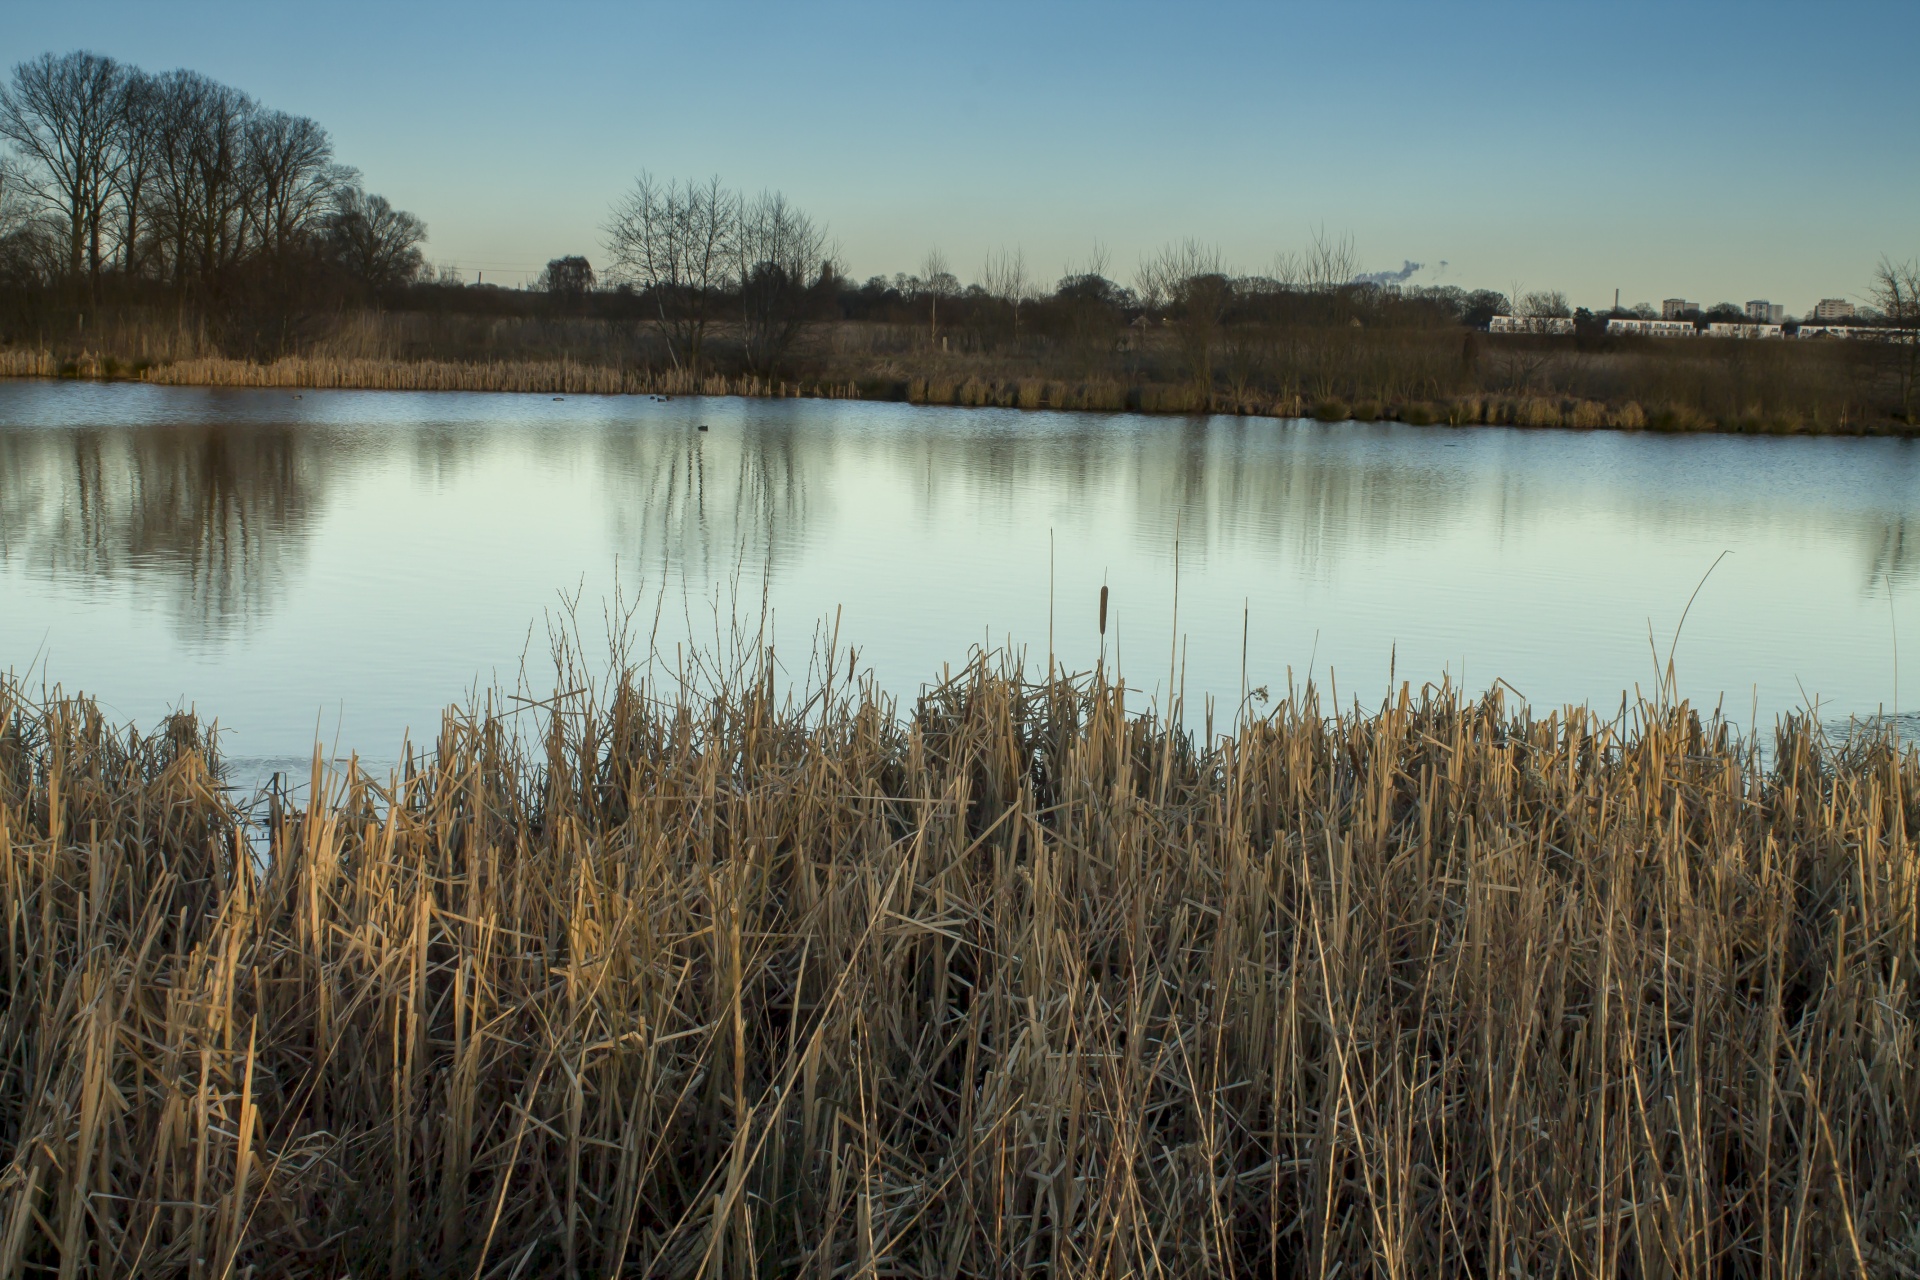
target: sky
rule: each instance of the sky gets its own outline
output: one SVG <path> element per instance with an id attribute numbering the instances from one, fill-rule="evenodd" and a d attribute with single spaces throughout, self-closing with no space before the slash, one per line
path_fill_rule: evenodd
<path id="1" fill-rule="evenodd" d="M 1368 271 L 1423 264 L 1411 283 L 1566 292 L 1577 306 L 1683 298 L 1706 303 L 1767 298 L 1798 314 L 1824 296 L 1865 298 L 1878 257 L 1920 258 L 1920 100 L 1902 82 L 1920 37 L 1920 3 L 1466 3 L 830 3 L 308 3 L 121 0 L 1 1 L 0 62 L 88 47 L 152 70 L 189 66 L 323 124 L 369 187 L 427 221 L 429 260 L 510 285 L 533 279 L 548 258 L 580 252 L 600 264 L 607 211 L 642 171 L 781 191 L 826 224 L 855 276 L 912 271 L 934 247 L 968 280 L 992 251 L 1017 248 L 1042 281 L 1081 267 L 1104 245 L 1109 275 L 1130 283 L 1143 256 L 1180 237 L 1214 245 L 1237 270 L 1258 273 L 1316 233 L 1350 237 Z"/>

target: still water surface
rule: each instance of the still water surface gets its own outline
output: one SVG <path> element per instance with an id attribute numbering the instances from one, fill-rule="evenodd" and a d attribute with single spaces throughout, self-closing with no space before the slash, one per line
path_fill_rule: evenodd
<path id="1" fill-rule="evenodd" d="M 97 695 L 115 715 L 146 723 L 182 704 L 219 718 L 240 776 L 303 768 L 315 742 L 390 762 L 406 733 L 430 742 L 442 707 L 480 686 L 541 683 L 548 624 L 571 596 L 590 642 L 616 589 L 646 602 L 643 627 L 666 655 L 737 608 L 757 621 L 764 593 L 778 646 L 798 673 L 818 627 L 834 623 L 881 685 L 906 696 L 977 645 L 1023 645 L 1039 667 L 1049 646 L 1072 668 L 1095 661 L 1098 588 L 1113 589 L 1108 643 L 1133 683 L 1164 697 L 1176 631 L 1189 707 L 1211 694 L 1229 717 L 1246 683 L 1279 689 L 1308 677 L 1372 703 L 1399 679 L 1509 684 L 1540 708 L 1581 701 L 1617 707 L 1624 690 L 1650 689 L 1665 657 L 1690 594 L 1724 550 L 1689 614 L 1674 655 L 1682 692 L 1761 723 L 1815 699 L 1829 721 L 1895 709 L 1897 636 L 1920 638 L 1907 529 L 1920 515 L 1920 448 L 1902 441 L 1713 438 L 948 409 L 830 402 L 217 390 L 0 381 L 0 668 Z"/>

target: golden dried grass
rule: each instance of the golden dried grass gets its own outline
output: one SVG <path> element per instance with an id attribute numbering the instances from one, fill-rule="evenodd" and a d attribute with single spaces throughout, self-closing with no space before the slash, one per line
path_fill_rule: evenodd
<path id="1" fill-rule="evenodd" d="M 204 337 L 188 333 L 166 344 L 144 329 L 113 348 L 122 354 L 0 349 L 0 376 L 135 378 L 166 385 L 585 394 L 650 394 L 907 400 L 917 404 L 1155 413 L 1382 419 L 1455 425 L 1841 433 L 1903 429 L 1845 409 L 1808 414 L 1750 403 L 1718 416 L 1676 399 L 1650 412 L 1631 399 L 1469 392 L 1447 396 L 1429 379 L 1403 377 L 1388 360 L 1369 373 L 1348 378 L 1353 394 L 1308 396 L 1298 390 L 1245 388 L 1210 393 L 1187 382 L 1158 382 L 1146 372 L 1125 380 L 1106 374 L 1077 379 L 1024 376 L 1012 365 L 932 356 L 940 372 L 909 369 L 888 358 L 792 381 L 638 366 L 611 358 L 435 359 L 363 354 L 393 344 L 380 325 L 362 318 L 329 340 L 328 350 L 263 363 L 208 354 Z"/>
<path id="2" fill-rule="evenodd" d="M 834 681 L 781 700 L 766 663 L 714 688 L 620 686 L 558 698 L 531 749 L 501 716 L 449 713 L 433 754 L 388 783 L 316 768 L 304 808 L 274 802 L 254 852 L 200 726 L 180 716 L 145 738 L 107 724 L 93 704 L 0 690 L 0 884 L 8 1000 L 0 1016 L 0 1276 L 946 1274 L 1909 1275 L 1920 1261 L 1920 1071 L 1915 1047 L 1920 759 L 1880 738 L 1837 747 L 1790 720 L 1765 764 L 1724 725 L 1669 706 L 1612 719 L 1404 690 L 1374 713 L 1331 713 L 1307 690 L 1212 741 L 1172 731 L 1101 677 L 1032 683 L 981 658 L 901 715 L 869 687 Z"/>
<path id="3" fill-rule="evenodd" d="M 0 376 L 19 377 L 52 377 L 58 369 L 52 352 L 40 349 L 0 348 Z"/>

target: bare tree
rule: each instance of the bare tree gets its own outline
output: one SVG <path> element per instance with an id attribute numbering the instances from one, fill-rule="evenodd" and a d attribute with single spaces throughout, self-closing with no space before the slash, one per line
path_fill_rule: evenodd
<path id="1" fill-rule="evenodd" d="M 1062 285 L 1069 281 L 1082 282 L 1098 281 L 1106 282 L 1111 256 L 1107 246 L 1096 239 L 1091 246 L 1087 261 L 1083 264 L 1066 263 L 1063 267 Z"/>
<path id="2" fill-rule="evenodd" d="M 247 246 L 247 129 L 256 108 L 247 96 L 196 72 L 174 71 L 151 79 L 147 108 L 152 150 L 152 195 L 147 216 L 162 247 L 166 267 L 183 296 L 192 283 L 211 289 L 225 268 L 236 262 Z"/>
<path id="3" fill-rule="evenodd" d="M 146 219 L 152 227 L 160 268 L 184 296 L 189 281 L 195 182 L 192 149 L 198 99 L 205 81 L 195 73 L 178 69 L 152 78 L 145 87 L 145 128 L 152 155 L 151 195 Z"/>
<path id="4" fill-rule="evenodd" d="M 813 287 L 817 281 L 833 279 L 824 230 L 780 193 L 763 193 L 742 207 L 735 243 L 735 272 L 740 285 L 743 351 L 747 369 L 763 377 L 773 377 L 816 308 Z"/>
<path id="5" fill-rule="evenodd" d="M 420 246 L 426 237 L 426 225 L 414 215 L 392 207 L 384 197 L 367 194 L 356 186 L 337 192 L 335 206 L 327 220 L 327 236 L 335 261 L 350 275 L 372 289 L 384 288 L 414 280 L 425 265 Z"/>
<path id="6" fill-rule="evenodd" d="M 44 279 L 60 272 L 64 258 L 63 238 L 45 206 L 32 196 L 30 184 L 18 166 L 4 155 L 0 155 L 0 281 L 23 284 Z"/>
<path id="7" fill-rule="evenodd" d="M 920 272 L 920 285 L 922 293 L 930 302 L 930 345 L 938 345 L 938 306 L 942 297 L 951 297 L 959 292 L 959 285 L 943 252 L 936 247 L 929 250 L 923 260 Z"/>
<path id="8" fill-rule="evenodd" d="M 35 193 L 60 213 L 67 225 L 67 272 L 77 281 L 84 272 L 89 279 L 89 296 L 97 286 L 102 260 L 104 221 L 113 195 L 124 72 L 112 58 L 79 51 L 63 55 L 43 54 L 14 68 L 11 83 L 0 88 L 0 136 L 9 140 L 36 171 Z"/>
<path id="9" fill-rule="evenodd" d="M 1166 247 L 1142 263 L 1138 279 L 1139 293 L 1151 308 L 1165 308 L 1195 386 L 1210 394 L 1214 380 L 1214 357 L 1226 311 L 1233 298 L 1233 287 L 1218 250 L 1190 239 Z"/>
<path id="10" fill-rule="evenodd" d="M 704 183 L 664 183 L 643 172 L 629 195 L 616 204 L 606 230 L 608 251 L 617 276 L 652 295 L 657 323 L 675 366 L 699 375 L 707 331 L 730 285 L 730 274 L 736 262 L 740 199 L 715 177 Z"/>
<path id="11" fill-rule="evenodd" d="M 4 239 L 17 233 L 32 218 L 33 210 L 25 196 L 25 183 L 16 166 L 8 157 L 0 153 L 0 239 Z"/>
<path id="12" fill-rule="evenodd" d="M 1896 381 L 1903 419 L 1911 425 L 1915 422 L 1916 383 L 1920 383 L 1920 261 L 1896 262 L 1883 254 L 1876 268 L 1871 289 L 1874 304 L 1896 331 L 1888 348 L 1888 360 Z"/>
<path id="13" fill-rule="evenodd" d="M 1275 252 L 1268 274 L 1280 291 L 1292 292 L 1302 288 L 1305 275 L 1305 268 L 1302 256 L 1291 252 Z"/>
<path id="14" fill-rule="evenodd" d="M 196 180 L 191 210 L 198 266 L 204 282 L 213 287 L 246 251 L 248 226 L 246 222 L 248 130 L 258 107 L 249 96 L 224 84 L 209 80 L 199 96 L 190 145 L 191 170 Z"/>
<path id="15" fill-rule="evenodd" d="M 1520 297 L 1518 315 L 1534 319 L 1567 318 L 1572 314 L 1564 291 L 1553 290 L 1549 291 L 1531 291 Z"/>
<path id="16" fill-rule="evenodd" d="M 1013 342 L 1019 343 L 1020 309 L 1035 298 L 1036 288 L 1027 271 L 1023 251 L 1017 248 L 1010 253 L 1004 247 L 996 255 L 990 254 L 983 268 L 982 285 L 988 295 L 1006 304 L 1011 312 Z"/>
<path id="17" fill-rule="evenodd" d="M 539 288 L 565 301 L 579 302 L 596 282 L 595 273 L 588 259 L 583 256 L 573 255 L 550 260 L 539 278 Z"/>
<path id="18" fill-rule="evenodd" d="M 120 95 L 116 124 L 116 145 L 120 157 L 114 175 L 115 200 L 117 205 L 120 270 L 127 276 L 138 275 L 143 264 L 142 253 L 152 178 L 158 162 L 155 126 L 160 105 L 158 86 L 154 78 L 136 69 L 129 72 Z"/>
<path id="19" fill-rule="evenodd" d="M 234 315 L 280 306 L 297 295 L 288 269 L 332 261 L 375 286 L 413 276 L 425 230 L 417 219 L 359 190 L 357 173 L 333 162 L 331 141 L 316 121 L 262 108 L 243 92 L 189 70 L 150 75 L 95 54 L 76 52 L 22 62 L 0 89 L 0 144 L 10 144 L 21 160 L 0 183 L 6 273 L 13 279 L 67 279 L 97 300 L 102 269 L 115 264 L 126 277 L 149 276 L 172 281 L 184 305 L 195 292 Z"/>
<path id="20" fill-rule="evenodd" d="M 256 242 L 271 261 L 283 261 L 300 238 L 323 217 L 335 195 L 331 139 L 316 121 L 278 111 L 261 111 L 247 123 L 244 184 L 247 212 Z"/>
<path id="21" fill-rule="evenodd" d="M 1309 245 L 1298 264 L 1298 278 L 1302 287 L 1309 292 L 1330 293 L 1351 283 L 1359 271 L 1359 260 L 1350 234 L 1332 239 L 1322 227 L 1314 229 Z"/>
<path id="22" fill-rule="evenodd" d="M 1062 276 L 1056 283 L 1049 310 L 1063 323 L 1068 346 L 1083 371 L 1089 375 L 1105 371 L 1116 349 L 1116 340 L 1127 310 L 1138 302 L 1134 292 L 1119 285 L 1105 275 L 1110 258 L 1106 247 L 1096 240 L 1085 264 L 1064 263 Z"/>

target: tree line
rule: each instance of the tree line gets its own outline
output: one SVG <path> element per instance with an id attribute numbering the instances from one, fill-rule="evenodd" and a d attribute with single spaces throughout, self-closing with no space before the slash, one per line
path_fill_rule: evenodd
<path id="1" fill-rule="evenodd" d="M 1319 233 L 1253 272 L 1230 265 L 1215 246 L 1183 239 L 1146 256 L 1125 283 L 1100 246 L 1047 282 L 1018 249 L 991 252 L 967 284 L 939 250 L 930 250 L 915 271 L 858 279 L 847 269 L 824 224 L 777 191 L 750 195 L 714 179 L 670 180 L 643 173 L 607 212 L 600 272 L 582 253 L 553 258 L 534 290 L 465 287 L 455 269 L 427 270 L 423 221 L 367 190 L 317 121 L 266 106 L 246 93 L 190 69 L 152 73 L 89 51 L 42 55 L 17 65 L 0 89 L 0 345 L 29 334 L 44 344 L 64 319 L 67 341 L 85 341 L 87 313 L 105 306 L 175 304 L 166 325 L 193 319 L 224 354 L 266 358 L 313 345 L 348 308 L 373 302 L 395 311 L 595 317 L 652 337 L 628 358 L 701 375 L 732 370 L 768 379 L 803 373 L 802 335 L 822 322 L 865 322 L 889 331 L 887 352 L 1014 356 L 1110 377 L 1175 376 L 1201 389 L 1257 383 L 1288 332 L 1481 328 L 1496 314 L 1572 318 L 1577 333 L 1602 339 L 1608 315 L 1648 314 L 1650 307 L 1596 314 L 1570 308 L 1564 294 L 1413 285 L 1414 262 L 1397 271 L 1364 273 L 1351 239 Z M 1912 264 L 1881 263 L 1870 322 L 1920 326 Z M 1920 372 L 1903 369 L 1900 402 L 1911 410 Z M 1720 304 L 1701 320 L 1744 318 L 1732 304 Z"/>
<path id="2" fill-rule="evenodd" d="M 281 307 L 406 283 L 421 273 L 426 229 L 421 220 L 364 189 L 358 171 L 336 160 L 331 137 L 317 121 L 266 106 L 246 93 L 190 69 L 151 73 L 97 53 L 43 54 L 14 67 L 0 98 L 0 280 L 14 286 L 58 287 L 73 307 L 162 290 L 185 301 L 216 305 L 263 299 Z"/>
<path id="3" fill-rule="evenodd" d="M 942 251 L 930 249 L 916 273 L 854 280 L 831 247 L 825 227 L 778 192 L 749 197 L 713 179 L 664 181 L 644 172 L 612 209 L 605 230 L 609 269 L 602 276 L 580 255 L 552 260 L 541 278 L 542 290 L 578 305 L 599 281 L 602 315 L 641 314 L 652 322 L 673 365 L 697 372 L 711 365 L 713 336 L 724 325 L 744 370 L 763 377 L 779 373 L 806 326 L 824 320 L 879 322 L 922 334 L 927 348 L 989 353 L 1038 344 L 1109 354 L 1130 347 L 1129 331 L 1157 326 L 1170 332 L 1196 381 L 1208 381 L 1233 329 L 1273 325 L 1424 327 L 1478 324 L 1511 308 L 1506 295 L 1494 291 L 1385 284 L 1362 277 L 1352 240 L 1315 233 L 1304 252 L 1278 254 L 1265 274 L 1231 271 L 1217 249 L 1186 239 L 1144 260 L 1131 287 L 1110 277 L 1108 254 L 1097 243 L 1086 262 L 1067 266 L 1051 288 L 1030 271 L 1020 250 L 990 253 L 973 283 L 963 285 Z M 1563 294 L 1528 294 L 1526 307 L 1565 307 Z"/>

